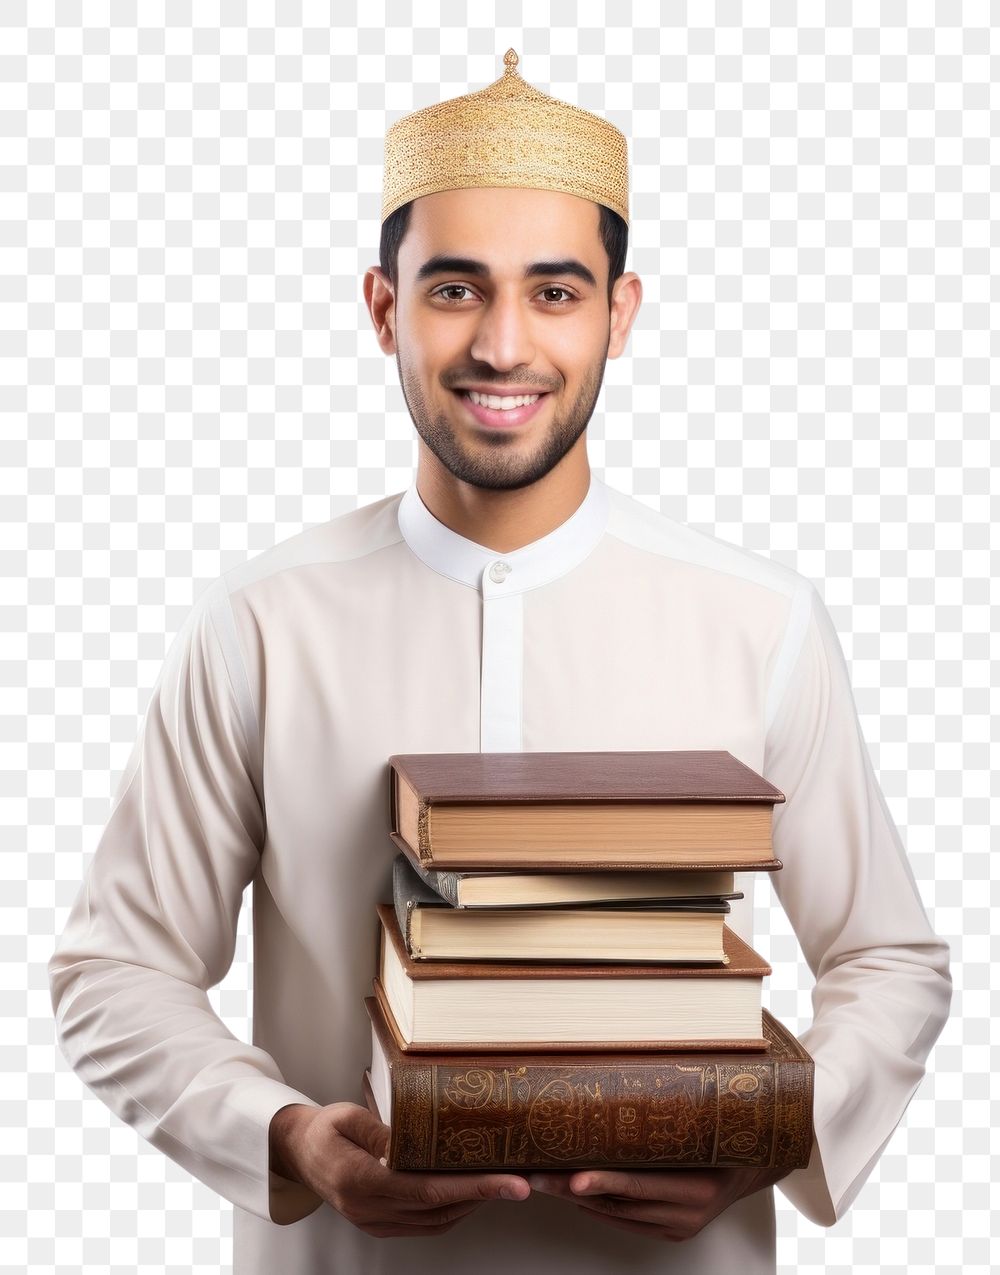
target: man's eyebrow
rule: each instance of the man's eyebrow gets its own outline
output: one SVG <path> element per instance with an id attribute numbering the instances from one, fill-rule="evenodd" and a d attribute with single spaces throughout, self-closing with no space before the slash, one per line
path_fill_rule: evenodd
<path id="1" fill-rule="evenodd" d="M 437 255 L 424 262 L 417 271 L 416 278 L 418 282 L 440 273 L 457 273 L 486 279 L 490 277 L 489 267 L 484 263 L 473 259 L 456 256 Z M 523 277 L 525 281 L 539 276 L 569 275 L 577 278 L 596 288 L 597 283 L 592 271 L 577 259 L 568 258 L 534 262 L 525 267 Z"/>

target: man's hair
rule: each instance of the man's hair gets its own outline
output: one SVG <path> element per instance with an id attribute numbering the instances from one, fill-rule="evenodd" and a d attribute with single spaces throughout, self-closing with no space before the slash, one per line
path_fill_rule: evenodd
<path id="1" fill-rule="evenodd" d="M 608 293 L 608 302 L 610 310 L 613 285 L 624 272 L 628 243 L 628 225 L 617 213 L 603 205 L 598 205 L 600 216 L 600 236 L 609 260 Z M 382 224 L 380 243 L 380 267 L 396 289 L 398 281 L 398 251 L 407 229 L 413 200 L 396 209 Z"/>

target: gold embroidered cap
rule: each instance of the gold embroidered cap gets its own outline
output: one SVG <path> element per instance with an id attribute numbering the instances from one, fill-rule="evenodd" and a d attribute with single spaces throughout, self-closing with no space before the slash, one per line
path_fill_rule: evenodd
<path id="1" fill-rule="evenodd" d="M 419 197 L 443 190 L 480 187 L 522 187 L 563 191 L 608 207 L 629 222 L 628 142 L 619 129 L 595 114 L 545 94 L 525 82 L 517 71 L 518 54 L 511 48 L 504 54 L 504 76 L 482 90 L 426 107 L 397 120 L 386 133 L 382 221 L 403 204 Z"/>

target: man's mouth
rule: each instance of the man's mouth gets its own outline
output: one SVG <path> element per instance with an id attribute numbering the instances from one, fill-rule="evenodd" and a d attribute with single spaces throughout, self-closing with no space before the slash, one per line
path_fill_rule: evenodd
<path id="1" fill-rule="evenodd" d="M 481 394 L 475 391 L 456 390 L 455 393 L 471 416 L 479 423 L 489 428 L 511 428 L 524 424 L 535 416 L 548 396 L 548 393 L 513 396 L 498 396 Z"/>
<path id="2" fill-rule="evenodd" d="M 541 396 L 537 393 L 528 395 L 505 396 L 482 393 L 472 390 L 464 390 L 460 392 L 469 397 L 472 402 L 491 409 L 508 410 L 518 407 L 528 405 Z"/>

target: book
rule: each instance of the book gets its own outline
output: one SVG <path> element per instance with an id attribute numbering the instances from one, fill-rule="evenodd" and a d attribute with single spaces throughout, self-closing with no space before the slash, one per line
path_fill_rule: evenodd
<path id="1" fill-rule="evenodd" d="M 771 840 L 773 805 L 785 799 L 780 791 L 727 751 L 689 751 L 456 753 L 395 754 L 389 757 L 391 834 L 406 843 L 417 862 L 426 867 L 471 871 L 488 869 L 597 870 L 688 868 L 719 870 L 778 869 Z"/>
<path id="2" fill-rule="evenodd" d="M 447 1052 L 417 1056 L 404 1051 L 392 1023 L 374 998 L 364 1000 L 372 1025 L 372 1062 L 364 1080 L 365 1098 L 372 1112 L 391 1128 L 387 1163 L 390 1170 L 573 1171 L 586 1168 L 749 1167 L 801 1168 L 808 1164 L 812 1143 L 813 1061 L 793 1035 L 764 1009 L 762 1022 L 767 1049 L 758 1053 L 644 1053 L 506 1054 L 472 1058 Z"/>
<path id="3" fill-rule="evenodd" d="M 415 960 L 544 961 L 607 961 L 706 962 L 723 960 L 723 924 L 731 906 L 723 900 L 684 904 L 675 902 L 656 907 L 631 905 L 582 908 L 499 908 L 460 910 L 452 908 L 412 869 L 405 855 L 397 855 L 393 865 L 393 902 L 397 921 L 407 953 Z"/>
<path id="4" fill-rule="evenodd" d="M 707 872 L 691 869 L 678 871 L 564 872 L 557 873 L 479 872 L 469 873 L 430 869 L 421 865 L 403 839 L 395 833 L 393 841 L 425 883 L 452 907 L 466 909 L 485 907 L 578 906 L 604 903 L 684 901 L 743 898 L 742 892 L 735 892 L 734 872 Z"/>
<path id="5" fill-rule="evenodd" d="M 408 1049 L 471 1049 L 481 1051 L 613 1047 L 622 1050 L 720 1047 L 751 1050 L 763 1048 L 761 1009 L 763 979 L 772 968 L 726 925 L 723 932 L 724 964 L 580 963 L 415 961 L 407 952 L 393 906 L 377 905 L 380 932 L 375 993 L 386 1001 Z"/>

